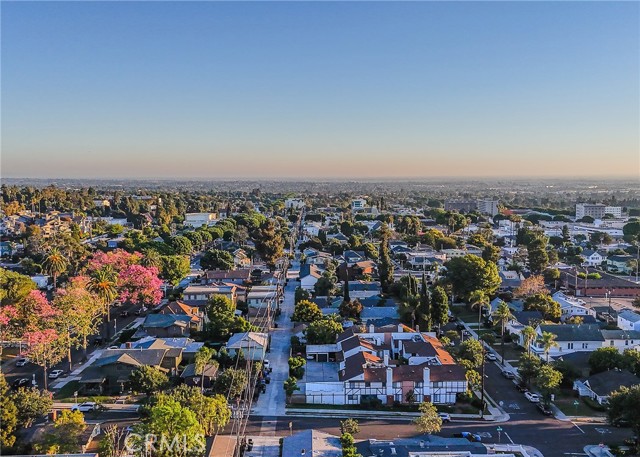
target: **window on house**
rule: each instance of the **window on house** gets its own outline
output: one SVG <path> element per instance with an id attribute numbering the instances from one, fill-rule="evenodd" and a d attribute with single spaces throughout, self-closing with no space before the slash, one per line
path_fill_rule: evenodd
<path id="1" fill-rule="evenodd" d="M 625 340 L 625 346 L 628 346 L 629 344 L 629 340 Z"/>
<path id="2" fill-rule="evenodd" d="M 583 349 L 587 349 L 588 347 L 588 343 L 582 343 L 582 347 Z"/>
<path id="3" fill-rule="evenodd" d="M 572 343 L 567 343 L 567 349 L 572 349 L 574 348 L 574 344 Z"/>
<path id="4" fill-rule="evenodd" d="M 614 342 L 612 339 L 610 342 L 610 346 L 614 346 Z"/>

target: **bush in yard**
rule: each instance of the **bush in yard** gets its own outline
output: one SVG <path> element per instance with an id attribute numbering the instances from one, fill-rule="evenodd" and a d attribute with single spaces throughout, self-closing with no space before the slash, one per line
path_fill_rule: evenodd
<path id="1" fill-rule="evenodd" d="M 297 379 L 301 379 L 304 374 L 304 365 L 306 364 L 306 360 L 304 358 L 295 356 L 297 357 L 290 357 L 288 361 L 289 367 L 289 375 Z"/>

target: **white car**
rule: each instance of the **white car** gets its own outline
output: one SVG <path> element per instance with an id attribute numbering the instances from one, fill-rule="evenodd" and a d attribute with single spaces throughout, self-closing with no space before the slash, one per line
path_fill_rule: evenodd
<path id="1" fill-rule="evenodd" d="M 496 361 L 497 359 L 496 355 L 490 352 L 487 352 L 485 356 L 485 359 L 489 361 Z"/>
<path id="2" fill-rule="evenodd" d="M 447 423 L 451 422 L 451 418 L 449 414 L 447 413 L 438 413 L 438 415 L 442 421 L 443 423 Z"/>
<path id="3" fill-rule="evenodd" d="M 24 367 L 29 362 L 27 358 L 21 358 L 17 359 L 15 364 L 17 368 L 18 367 Z"/>
<path id="4" fill-rule="evenodd" d="M 73 405 L 71 409 L 73 411 L 90 412 L 95 410 L 97 405 L 95 402 L 84 402 L 84 403 Z"/>
<path id="5" fill-rule="evenodd" d="M 59 378 L 63 373 L 64 375 L 64 370 L 57 369 L 50 372 L 48 376 L 49 379 L 55 379 Z"/>
<path id="6" fill-rule="evenodd" d="M 527 399 L 528 400 L 533 403 L 539 403 L 541 399 L 539 395 L 528 391 L 524 393 L 524 394 Z"/>
<path id="7" fill-rule="evenodd" d="M 269 367 L 270 369 L 270 363 L 268 359 L 265 359 L 263 362 L 263 367 L 268 369 Z"/>

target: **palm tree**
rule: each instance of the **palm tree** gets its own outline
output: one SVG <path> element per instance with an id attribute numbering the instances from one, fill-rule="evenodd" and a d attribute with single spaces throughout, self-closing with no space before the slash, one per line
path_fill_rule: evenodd
<path id="1" fill-rule="evenodd" d="M 53 247 L 49 252 L 43 263 L 45 270 L 53 276 L 54 284 L 54 289 L 57 289 L 57 279 L 58 275 L 65 272 L 67 268 L 69 263 L 67 258 L 63 255 L 57 247 Z"/>
<path id="2" fill-rule="evenodd" d="M 110 308 L 111 304 L 117 296 L 117 285 L 116 281 L 117 277 L 116 272 L 109 266 L 105 266 L 92 274 L 88 283 L 87 284 L 87 289 L 98 296 L 104 307 L 104 312 L 106 315 L 106 336 L 109 337 Z"/>
<path id="3" fill-rule="evenodd" d="M 204 392 L 204 381 L 206 369 L 210 364 L 216 353 L 214 349 L 203 346 L 196 352 L 194 360 L 195 368 L 195 374 L 200 374 L 201 380 L 201 391 Z"/>
<path id="4" fill-rule="evenodd" d="M 483 291 L 479 290 L 474 290 L 476 291 L 471 292 L 469 296 L 469 304 L 471 305 L 471 309 L 478 307 L 478 332 L 480 331 L 481 325 L 481 321 L 482 311 L 484 307 L 489 305 L 489 299 L 487 295 Z"/>
<path id="5" fill-rule="evenodd" d="M 544 352 L 546 356 L 546 362 L 549 363 L 549 353 L 551 349 L 555 347 L 559 347 L 559 344 L 555 341 L 557 337 L 556 335 L 550 332 L 543 332 L 540 341 L 542 344 Z"/>
<path id="6" fill-rule="evenodd" d="M 494 316 L 501 326 L 501 352 L 502 364 L 504 364 L 504 335 L 506 328 L 507 323 L 514 318 L 513 314 L 508 306 L 505 302 L 501 302 L 494 313 Z"/>
<path id="7" fill-rule="evenodd" d="M 159 253 L 154 249 L 147 249 L 143 251 L 144 256 L 141 260 L 141 265 L 147 267 L 155 267 L 160 268 L 161 264 L 161 257 Z"/>
<path id="8" fill-rule="evenodd" d="M 527 326 L 522 329 L 521 333 L 523 345 L 524 345 L 526 349 L 529 355 L 531 351 L 531 345 L 535 340 L 537 335 L 535 330 L 532 326 Z"/>

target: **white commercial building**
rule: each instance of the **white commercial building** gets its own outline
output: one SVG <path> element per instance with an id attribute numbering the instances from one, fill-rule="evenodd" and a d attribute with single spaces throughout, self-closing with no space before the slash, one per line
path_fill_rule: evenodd
<path id="1" fill-rule="evenodd" d="M 212 225 L 216 223 L 217 219 L 216 213 L 202 212 L 204 213 L 187 213 L 185 216 L 184 225 L 192 227 L 198 227 L 206 225 Z"/>

